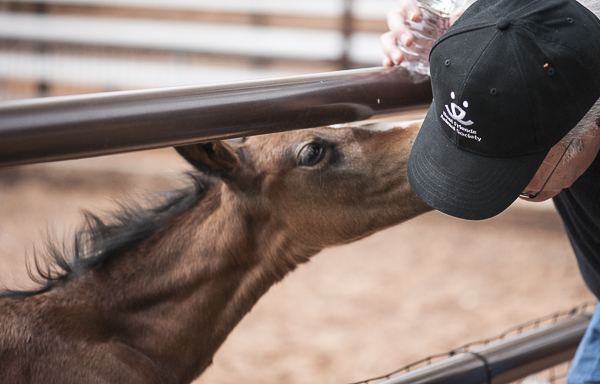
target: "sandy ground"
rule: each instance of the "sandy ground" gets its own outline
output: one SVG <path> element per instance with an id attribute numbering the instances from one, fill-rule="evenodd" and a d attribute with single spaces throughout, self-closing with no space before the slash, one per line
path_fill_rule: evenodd
<path id="1" fill-rule="evenodd" d="M 350 245 L 326 250 L 270 290 L 232 333 L 215 357 L 214 364 L 196 383 L 349 383 L 384 374 L 428 355 L 446 351 L 470 341 L 493 336 L 512 326 L 556 311 L 565 310 L 593 298 L 582 282 L 571 250 L 558 218 L 551 205 L 533 206 L 524 204 L 515 205 L 498 217 L 481 222 L 467 222 L 436 213 L 430 213 Z M 43 249 L 48 233 L 67 238 L 80 223 L 82 209 L 100 213 L 114 209 L 116 200 L 136 199 L 151 192 L 182 186 L 181 171 L 188 168 L 170 149 L 94 159 L 13 168 L 0 171 L 0 282 L 8 287 L 23 286 L 27 281 L 23 262 L 33 254 L 33 249 Z"/>

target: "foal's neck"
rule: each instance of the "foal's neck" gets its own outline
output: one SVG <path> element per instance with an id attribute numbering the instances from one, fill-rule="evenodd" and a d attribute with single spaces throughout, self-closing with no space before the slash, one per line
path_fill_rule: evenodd
<path id="1" fill-rule="evenodd" d="M 305 261 L 317 251 L 292 249 L 291 240 L 285 234 L 285 227 L 257 208 L 261 203 L 241 200 L 222 183 L 212 187 L 204 198 L 173 220 L 147 240 L 128 250 L 102 268 L 91 273 L 89 279 L 83 279 L 81 284 L 89 284 L 101 299 L 98 304 L 116 324 L 113 328 L 118 330 L 114 337 L 147 356 L 177 382 L 190 382 L 209 366 L 216 351 L 236 325 L 266 291 L 299 263 Z"/>

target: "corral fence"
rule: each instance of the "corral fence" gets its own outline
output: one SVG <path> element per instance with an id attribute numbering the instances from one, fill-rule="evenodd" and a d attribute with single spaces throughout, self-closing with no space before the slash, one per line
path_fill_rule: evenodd
<path id="1" fill-rule="evenodd" d="M 382 376 L 369 379 L 352 384 L 526 384 L 561 384 L 565 383 L 570 362 L 587 327 L 595 307 L 595 303 L 587 303 L 566 312 L 560 312 L 513 327 L 495 337 L 466 344 L 451 351 L 428 357 Z"/>
<path id="2" fill-rule="evenodd" d="M 217 139 L 224 139 L 335 124 L 422 116 L 432 97 L 428 78 L 408 74 L 401 68 L 366 68 L 316 74 L 297 74 L 374 65 L 372 49 L 381 30 L 381 22 L 359 12 L 365 0 L 319 0 L 301 2 L 259 1 L 252 4 L 270 4 L 273 8 L 247 8 L 250 2 L 234 1 L 229 2 L 173 0 L 169 11 L 157 0 L 95 0 L 83 3 L 72 0 L 0 0 L 0 89 L 31 88 L 30 96 L 50 95 L 117 90 L 113 92 L 5 102 L 0 103 L 0 167 L 79 158 L 166 147 Z M 583 307 L 515 328 L 497 338 L 469 344 L 443 355 L 433 356 L 394 372 L 362 383 L 411 384 L 438 384 L 513 383 L 541 370 L 549 373 L 547 382 L 559 383 L 589 321 L 589 307 Z M 299 27 L 315 32 L 307 42 L 289 45 Z M 125 91 L 118 90 L 178 84 L 200 85 Z M 290 11 L 290 4 L 315 6 L 321 13 L 317 14 L 304 8 Z M 139 32 L 122 40 L 125 24 Z M 157 78 L 164 73 L 185 73 L 174 79 Z M 234 78 L 252 80 L 204 85 Z M 223 69 L 225 63 L 235 63 L 236 69 Z M 78 70 L 91 67 L 99 70 L 93 73 Z M 211 24 L 209 29 L 188 22 Z M 201 4 L 204 8 L 191 10 L 192 4 Z M 248 50 L 249 42 L 262 43 Z M 223 4 L 234 4 L 231 9 L 223 9 Z M 132 66 L 131 51 L 137 64 Z M 144 80 L 135 77 L 142 71 Z M 190 34 L 204 38 L 189 39 Z M 219 30 L 218 23 L 227 25 Z"/>
<path id="3" fill-rule="evenodd" d="M 0 0 L 0 100 L 33 97 L 212 83 L 315 73 L 344 69 L 371 67 L 382 62 L 378 38 L 386 30 L 385 13 L 398 6 L 396 0 L 305 0 L 301 1 L 253 0 Z"/>

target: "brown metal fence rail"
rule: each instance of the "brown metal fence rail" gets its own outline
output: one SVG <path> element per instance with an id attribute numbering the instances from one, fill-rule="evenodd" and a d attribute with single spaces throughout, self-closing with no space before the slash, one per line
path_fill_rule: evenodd
<path id="1" fill-rule="evenodd" d="M 79 158 L 180 145 L 193 142 L 247 136 L 365 120 L 427 107 L 432 98 L 429 77 L 415 77 L 401 68 L 369 68 L 335 72 L 213 85 L 181 87 L 138 91 L 124 91 L 8 102 L 0 104 L 0 167 L 4 166 Z"/>

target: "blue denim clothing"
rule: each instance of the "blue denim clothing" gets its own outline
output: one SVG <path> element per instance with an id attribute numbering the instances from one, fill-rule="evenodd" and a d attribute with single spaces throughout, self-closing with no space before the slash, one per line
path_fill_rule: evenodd
<path id="1" fill-rule="evenodd" d="M 585 172 L 569 188 L 564 190 L 553 199 L 570 241 L 574 252 L 583 278 L 590 290 L 600 300 L 600 152 L 595 160 Z M 573 384 L 600 383 L 600 309 L 597 307 L 589 327 L 576 353 L 567 378 L 567 384 Z"/>
<path id="2" fill-rule="evenodd" d="M 600 383 L 600 302 L 597 306 L 590 323 L 573 359 L 567 378 L 567 384 L 596 384 Z"/>

